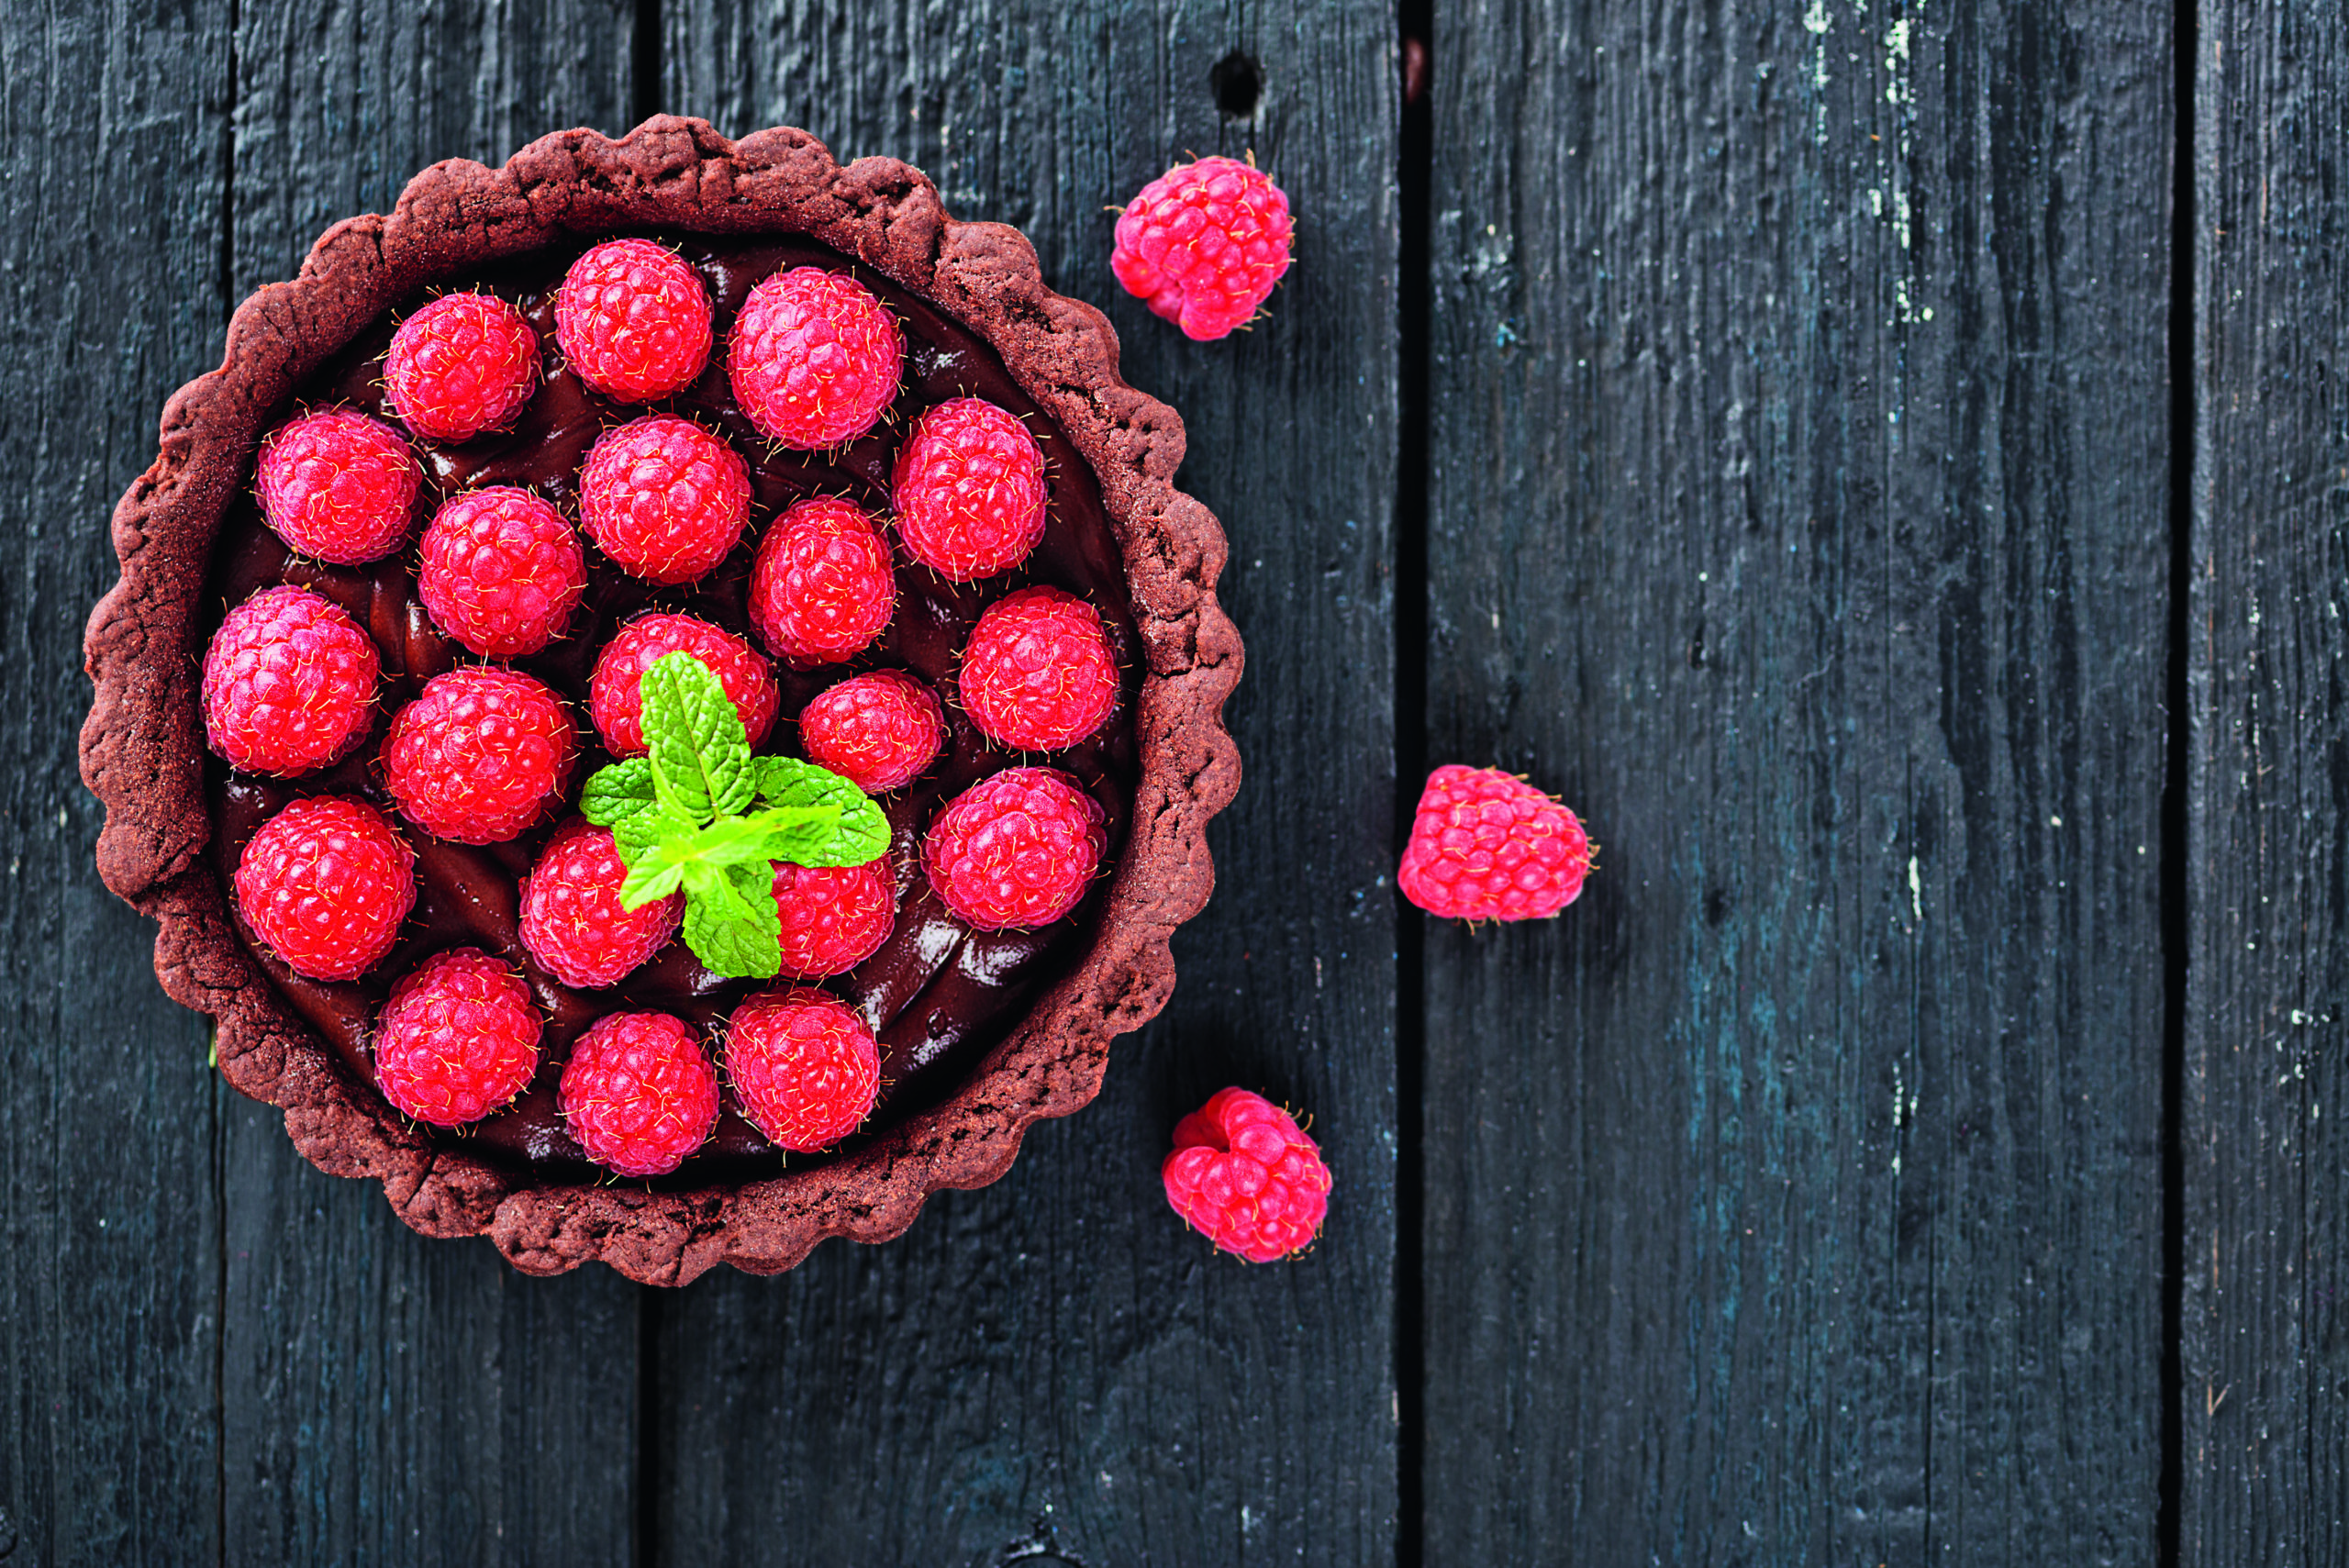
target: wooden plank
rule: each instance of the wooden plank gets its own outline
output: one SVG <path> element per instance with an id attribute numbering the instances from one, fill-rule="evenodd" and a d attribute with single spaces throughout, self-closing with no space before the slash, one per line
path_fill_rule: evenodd
<path id="1" fill-rule="evenodd" d="M 2167 550 L 2165 332 L 2171 105 L 2168 8 L 2099 0 L 2032 6 L 1497 0 L 1442 17 L 1434 46 L 1428 757 L 1521 770 L 1586 815 L 1604 852 L 1581 906 L 1540 929 L 1431 926 L 1426 938 L 1425 1548 L 1431 1562 L 2147 1562 L 2155 1552 L 2160 1462 L 2163 974 L 2160 886 Z"/>
<path id="2" fill-rule="evenodd" d="M 0 437 L 12 459 L 0 495 L 0 711 L 8 765 L 0 774 L 0 1555 L 14 1562 L 208 1561 L 218 1553 L 219 1124 L 203 1026 L 161 994 L 150 966 L 153 930 L 98 884 L 90 855 L 101 814 L 79 782 L 74 739 L 91 698 L 79 648 L 85 616 L 117 572 L 106 523 L 117 495 L 154 457 L 160 410 L 171 390 L 217 360 L 222 322 L 219 273 L 228 99 L 227 3 L 199 3 L 160 16 L 144 7 L 12 8 L 0 17 L 0 75 L 6 109 L 0 139 L 0 271 L 9 327 L 0 363 Z"/>
<path id="3" fill-rule="evenodd" d="M 2349 506 L 2349 452 L 2339 380 L 2349 333 L 2339 269 L 2349 209 L 2338 166 L 2349 102 L 2349 29 L 2338 12 L 2221 3 L 2201 6 L 2194 114 L 2195 417 L 2188 632 L 2190 939 L 2183 1066 L 2180 1562 L 2194 1564 L 2333 1562 L 2349 1552 L 2349 1384 L 2342 1373 L 2349 1226 L 2343 1180 L 2349 1080 L 2340 1051 L 2349 1009 L 2349 891 L 2343 880 L 2349 729 L 2341 604 Z"/>
<path id="4" fill-rule="evenodd" d="M 383 1561 L 468 1563 L 514 1556 L 579 1564 L 629 1561 L 635 1536 L 638 1290 L 601 1268 L 547 1281 L 516 1276 L 485 1242 L 425 1241 L 395 1220 L 374 1184 L 322 1176 L 292 1151 L 277 1112 L 235 1100 L 227 1118 L 228 1225 L 225 1352 L 225 1551 L 228 1562 Z M 523 8 L 481 0 L 426 8 L 370 3 L 328 8 L 247 0 L 239 10 L 234 295 L 293 272 L 315 236 L 343 216 L 388 208 L 409 174 L 445 156 L 498 162 L 537 135 L 579 124 L 618 132 L 630 120 L 633 8 L 623 0 L 578 0 Z"/>
<path id="5" fill-rule="evenodd" d="M 731 135 L 774 123 L 805 125 L 841 156 L 892 153 L 930 169 L 957 216 L 1014 222 L 1034 239 L 1053 286 L 1107 307 L 1124 342 L 1127 377 L 1183 412 L 1191 443 L 1181 483 L 1219 514 L 1234 543 L 1222 594 L 1248 639 L 1250 671 L 1230 714 L 1251 781 L 1211 834 L 1220 883 L 1212 906 L 1174 944 L 1184 980 L 1163 1020 L 1118 1047 L 1101 1099 L 1069 1122 L 1040 1128 L 1009 1176 L 983 1193 L 941 1195 L 908 1234 L 880 1250 L 831 1243 L 778 1281 L 713 1274 L 662 1306 L 659 1555 L 665 1561 L 990 1562 L 1038 1550 L 1088 1562 L 1383 1562 L 1392 1557 L 1397 1454 L 1392 1354 L 1394 1049 L 1391 795 L 1395 216 L 1392 14 L 1372 5 L 1111 6 L 856 4 L 741 7 L 668 0 L 663 107 L 708 117 Z M 1254 333 L 1195 346 L 1122 295 L 1106 268 L 1116 204 L 1186 150 L 1237 154 L 1252 146 L 1301 212 L 1299 261 Z M 1176 1118 L 1228 1082 L 1266 1089 L 1312 1111 L 1338 1184 L 1327 1240 L 1301 1263 L 1252 1269 L 1215 1256 L 1165 1209 L 1155 1174 Z M 1219 117 L 1208 73 L 1235 47 L 1262 62 L 1264 91 L 1253 122 Z"/>

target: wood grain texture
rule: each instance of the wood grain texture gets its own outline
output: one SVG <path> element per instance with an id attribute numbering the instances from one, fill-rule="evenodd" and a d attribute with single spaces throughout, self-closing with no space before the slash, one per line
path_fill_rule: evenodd
<path id="1" fill-rule="evenodd" d="M 227 1562 L 627 1562 L 634 1545 L 638 1290 L 603 1269 L 542 1281 L 516 1276 L 486 1242 L 426 1241 L 393 1217 L 374 1183 L 328 1178 L 295 1154 L 275 1111 L 231 1098 L 226 1120 L 228 1235 L 222 1354 Z M 239 12 L 233 299 L 295 271 L 313 239 L 344 216 L 387 209 L 410 174 L 440 158 L 462 156 L 496 164 L 534 137 L 577 124 L 618 132 L 630 122 L 632 7 L 622 0 L 561 0 L 560 5 L 310 6 L 245 0 Z"/>
<path id="2" fill-rule="evenodd" d="M 2228 2 L 2200 7 L 2195 150 L 2196 420 L 2188 632 L 2191 920 L 2184 1065 L 2181 1562 L 2193 1564 L 2340 1562 L 2349 1544 L 2349 1205 L 2343 1202 L 2349 1079 L 2339 1050 L 2349 1023 L 2349 668 L 2341 619 L 2349 561 L 2349 402 L 2341 382 L 2349 339 L 2342 267 L 2349 209 L 2341 166 L 2349 127 L 2349 27 L 2338 12 Z"/>
<path id="3" fill-rule="evenodd" d="M 1164 1018 L 1116 1050 L 1101 1099 L 1074 1118 L 1037 1129 L 1009 1176 L 979 1194 L 941 1194 L 907 1235 L 877 1251 L 832 1242 L 780 1280 L 710 1276 L 662 1305 L 659 1556 L 671 1562 L 991 1563 L 1043 1550 L 1091 1563 L 1377 1562 L 1392 1557 L 1397 1455 L 1393 1358 L 1394 966 L 1391 893 L 1395 271 L 1393 18 L 1383 6 L 765 5 L 666 0 L 663 108 L 706 116 L 732 135 L 774 123 L 805 125 L 843 157 L 886 152 L 927 168 L 958 216 L 1016 223 L 1036 242 L 1049 283 L 1107 308 L 1123 340 L 1125 375 L 1183 413 L 1191 444 L 1181 484 L 1219 514 L 1233 543 L 1222 596 L 1248 640 L 1250 671 L 1229 714 L 1248 780 L 1211 832 L 1219 890 L 1174 947 L 1184 978 Z M 1122 295 L 1108 272 L 1110 212 L 1184 151 L 1239 153 L 1252 147 L 1304 213 L 1297 265 L 1256 331 L 1220 344 L 1192 345 Z M 1299 1263 L 1252 1269 L 1217 1256 L 1167 1211 L 1155 1173 L 1178 1116 L 1233 1081 L 1311 1110 L 1338 1184 L 1326 1243 Z M 1253 123 L 1223 121 L 1208 91 L 1210 67 L 1234 47 L 1262 61 L 1266 86 Z"/>
<path id="4" fill-rule="evenodd" d="M 0 506 L 0 1551 L 14 1564 L 207 1561 L 217 1555 L 219 1446 L 215 1352 L 220 1315 L 219 1129 L 202 1023 L 164 998 L 149 966 L 154 931 L 97 884 L 90 858 L 100 813 L 79 782 L 74 739 L 91 695 L 79 654 L 83 617 L 116 572 L 106 523 L 118 494 L 153 457 L 160 406 L 171 390 L 217 359 L 223 317 L 218 292 L 228 62 L 223 4 L 11 7 L 0 15 L 1 281 L 7 326 L 0 362 L 0 441 L 11 458 Z"/>
<path id="5" fill-rule="evenodd" d="M 2163 975 L 2159 895 L 2167 552 L 2165 329 L 2171 101 L 2167 8 L 2094 1 L 1969 6 L 1495 0 L 1440 16 L 1435 61 L 1429 761 L 1506 765 L 1565 795 L 1605 847 L 1581 905 L 1541 929 L 1427 933 L 1426 1253 L 1427 1560 L 1713 1562 L 2148 1562 L 2155 1547 L 2159 1439 Z"/>

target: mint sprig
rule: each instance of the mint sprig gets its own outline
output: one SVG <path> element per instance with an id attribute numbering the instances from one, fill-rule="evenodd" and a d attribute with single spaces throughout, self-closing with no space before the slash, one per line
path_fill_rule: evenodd
<path id="1" fill-rule="evenodd" d="M 781 861 L 807 866 L 855 866 L 875 860 L 888 849 L 891 829 L 879 806 L 850 780 L 796 758 L 752 757 L 738 714 L 714 673 L 689 653 L 673 652 L 657 661 L 640 679 L 647 756 L 606 766 L 586 780 L 579 808 L 590 821 L 611 829 L 627 873 L 619 897 L 630 910 L 683 891 L 686 898 L 683 932 L 688 947 L 711 973 L 733 977 L 769 978 L 780 971 L 780 914 L 773 893 L 771 862 Z"/>

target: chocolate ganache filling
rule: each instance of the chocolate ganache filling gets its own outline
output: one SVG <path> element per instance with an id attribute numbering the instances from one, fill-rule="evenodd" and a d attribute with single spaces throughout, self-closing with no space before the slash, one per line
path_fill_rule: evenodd
<path id="1" fill-rule="evenodd" d="M 901 668 L 928 682 L 946 704 L 947 736 L 941 755 L 916 782 L 879 798 L 894 828 L 889 859 L 898 906 L 894 931 L 872 959 L 823 984 L 860 1012 L 881 1043 L 881 1104 L 849 1150 L 893 1116 L 946 1094 L 1080 952 L 1097 920 L 1106 877 L 1071 916 L 1038 930 L 975 932 L 943 908 L 920 869 L 920 841 L 934 811 L 972 783 L 1008 765 L 1043 761 L 1075 776 L 1108 813 L 1109 867 L 1123 851 L 1139 770 L 1132 718 L 1141 662 L 1120 553 L 1089 466 L 975 334 L 874 272 L 807 239 L 717 240 L 689 234 L 654 234 L 698 271 L 714 299 L 716 349 L 696 383 L 652 408 L 685 415 L 722 435 L 751 464 L 752 512 L 742 539 L 719 568 L 692 585 L 663 589 L 628 575 L 587 545 L 589 588 L 565 635 L 542 652 L 507 662 L 544 681 L 572 706 L 581 754 L 570 792 L 608 759 L 584 714 L 596 656 L 616 629 L 647 609 L 688 612 L 749 638 L 747 586 L 756 542 L 780 510 L 807 495 L 842 495 L 885 519 L 892 467 L 901 439 L 922 410 L 954 396 L 977 395 L 1020 416 L 1045 452 L 1050 501 L 1046 534 L 1019 568 L 976 584 L 953 584 L 912 562 L 892 538 L 898 598 L 888 631 L 855 661 L 800 670 L 771 659 L 782 693 L 781 719 L 762 751 L 797 753 L 793 717 L 818 692 L 859 670 Z M 678 940 L 610 989 L 573 991 L 538 966 L 518 939 L 518 883 L 566 809 L 511 841 L 478 848 L 436 840 L 393 813 L 375 761 L 389 718 L 431 678 L 474 657 L 434 628 L 416 591 L 416 534 L 447 495 L 484 484 L 524 485 L 576 519 L 579 467 L 601 432 L 649 410 L 596 395 L 562 364 L 554 333 L 555 290 L 587 239 L 444 283 L 512 300 L 540 334 L 543 383 L 511 429 L 453 445 L 415 442 L 427 476 L 407 544 L 366 567 L 335 567 L 292 555 L 247 494 L 230 508 L 216 548 L 211 591 L 218 615 L 269 584 L 294 583 L 335 601 L 373 634 L 383 662 L 378 710 L 370 738 L 341 763 L 293 780 L 252 777 L 208 758 L 213 863 L 225 887 L 251 834 L 293 797 L 356 793 L 378 804 L 417 852 L 417 905 L 389 957 L 354 983 L 318 982 L 293 973 L 237 918 L 245 944 L 291 1004 L 364 1083 L 374 1083 L 370 1032 L 391 984 L 432 951 L 474 945 L 509 961 L 528 981 L 547 1020 L 539 1073 L 510 1107 L 468 1128 L 435 1132 L 488 1158 L 569 1180 L 596 1174 L 556 1109 L 556 1082 L 574 1040 L 600 1016 L 633 1008 L 669 1011 L 696 1025 L 714 1055 L 726 1017 L 744 996 L 773 984 L 712 975 Z M 761 437 L 734 400 L 724 361 L 732 318 L 753 285 L 777 270 L 807 264 L 854 276 L 897 316 L 907 345 L 901 392 L 879 425 L 844 448 L 815 454 L 780 449 Z M 959 656 L 982 609 L 1008 592 L 1035 583 L 1081 595 L 1100 611 L 1122 673 L 1118 710 L 1092 738 L 1046 758 L 1023 757 L 986 739 L 954 702 Z M 381 388 L 383 358 L 402 309 L 384 317 L 321 369 L 280 414 L 343 406 L 390 419 Z M 657 1186 L 686 1187 L 775 1174 L 784 1157 L 740 1113 L 729 1088 L 712 1140 Z"/>

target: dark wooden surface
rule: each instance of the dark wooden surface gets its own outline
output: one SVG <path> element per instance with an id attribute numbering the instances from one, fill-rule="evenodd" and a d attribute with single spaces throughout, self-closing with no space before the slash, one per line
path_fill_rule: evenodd
<path id="1" fill-rule="evenodd" d="M 1488 1563 L 2303 1562 L 2349 1551 L 2342 1028 L 2349 956 L 2341 600 L 2349 597 L 2349 406 L 2341 391 L 2349 26 L 2300 6 L 1823 0 L 1266 5 L 567 0 L 539 6 L 199 1 L 0 13 L 6 352 L 0 355 L 0 697 L 12 763 L 0 771 L 0 1562 Z M 1250 672 L 1230 713 L 1249 781 L 1213 834 L 1221 886 L 1175 946 L 1184 981 L 1165 1017 L 1120 1048 L 1097 1105 L 1038 1133 L 1004 1182 L 941 1198 L 896 1244 L 824 1247 L 793 1274 L 646 1292 L 601 1272 L 530 1281 L 479 1245 L 418 1240 L 362 1184 L 321 1177 L 207 1070 L 206 1030 L 152 985 L 146 929 L 97 886 L 73 756 L 81 617 L 112 574 L 104 518 L 149 456 L 163 396 L 216 360 L 228 307 L 437 157 L 499 158 L 547 129 L 625 127 L 654 107 L 703 115 L 731 134 L 778 122 L 930 169 L 956 212 L 1025 228 L 1052 284 L 1110 312 L 1131 381 L 1181 408 L 1192 438 L 1182 482 L 1224 518 Z M 1254 150 L 1298 206 L 1299 265 L 1254 333 L 1196 346 L 1149 317 L 1107 274 L 1111 206 L 1181 153 Z M 1391 892 L 1399 824 L 1426 765 L 1499 762 L 1567 795 L 1604 846 L 1587 896 L 1554 925 L 1476 931 L 1424 923 Z M 1214 1257 L 1163 1208 L 1154 1170 L 1175 1117 L 1229 1081 L 1310 1108 L 1339 1182 L 1326 1239 L 1300 1263 L 1250 1269 Z M 1395 76 L 1405 28 L 1433 42 L 1428 102 L 1405 111 Z M 1217 100 L 1209 72 L 1234 50 L 1262 65 L 1257 101 Z"/>

